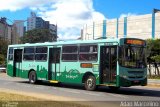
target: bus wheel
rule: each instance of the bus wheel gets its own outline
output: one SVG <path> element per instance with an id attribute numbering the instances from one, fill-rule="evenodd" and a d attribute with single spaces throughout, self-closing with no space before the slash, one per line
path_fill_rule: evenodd
<path id="1" fill-rule="evenodd" d="M 120 87 L 110 86 L 109 85 L 109 89 L 113 91 L 117 91 Z"/>
<path id="2" fill-rule="evenodd" d="M 31 84 L 35 84 L 37 81 L 37 79 L 35 71 L 31 71 L 29 74 L 29 81 Z"/>
<path id="3" fill-rule="evenodd" d="M 85 89 L 91 91 L 95 90 L 96 88 L 96 80 L 94 76 L 91 75 L 89 76 L 88 77 L 85 81 Z"/>

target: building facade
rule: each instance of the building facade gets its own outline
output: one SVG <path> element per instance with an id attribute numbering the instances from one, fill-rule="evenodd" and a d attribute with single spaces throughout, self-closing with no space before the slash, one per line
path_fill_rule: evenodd
<path id="1" fill-rule="evenodd" d="M 46 21 L 41 18 L 42 17 L 37 17 L 35 13 L 33 12 L 32 11 L 30 17 L 27 18 L 27 30 L 31 30 L 36 28 L 40 28 L 49 29 L 49 21 Z"/>
<path id="2" fill-rule="evenodd" d="M 5 39 L 7 39 L 8 28 L 7 30 L 8 26 L 8 23 L 7 25 L 6 18 L 4 17 L 0 19 L 0 38 Z"/>
<path id="3" fill-rule="evenodd" d="M 127 17 L 114 19 L 109 20 L 105 20 L 93 22 L 89 23 L 85 25 L 84 26 L 82 30 L 81 37 L 84 40 L 92 39 L 103 38 L 112 37 L 116 38 L 125 37 L 129 37 L 145 39 L 153 39 L 160 38 L 160 12 L 155 12 L 155 10 L 151 13 L 153 14 L 140 15 Z"/>
<path id="4" fill-rule="evenodd" d="M 7 40 L 8 40 L 11 45 L 12 43 L 12 27 L 13 26 L 9 25 L 7 27 Z"/>
<path id="5" fill-rule="evenodd" d="M 28 31 L 33 29 L 40 28 L 44 29 L 48 29 L 53 36 L 53 40 L 57 40 L 57 25 L 52 24 L 51 25 L 49 21 L 46 21 L 41 18 L 42 17 L 37 17 L 35 13 L 33 12 L 32 11 L 30 17 L 28 17 L 27 22 L 27 29 Z"/>
<path id="6" fill-rule="evenodd" d="M 4 17 L 0 19 L 0 39 L 7 40 L 11 45 L 12 41 L 11 39 L 12 33 L 12 26 L 10 25 L 6 22 L 6 18 Z"/>
<path id="7" fill-rule="evenodd" d="M 27 18 L 27 30 L 31 30 L 35 28 L 36 28 L 36 14 L 33 12 L 31 12 L 30 17 Z"/>
<path id="8" fill-rule="evenodd" d="M 49 26 L 50 33 L 53 35 L 53 40 L 57 40 L 57 25 L 51 24 Z"/>
<path id="9" fill-rule="evenodd" d="M 25 31 L 24 30 L 24 20 L 16 20 L 15 19 L 14 24 L 17 29 L 17 34 L 20 38 L 21 37 L 23 36 Z"/>

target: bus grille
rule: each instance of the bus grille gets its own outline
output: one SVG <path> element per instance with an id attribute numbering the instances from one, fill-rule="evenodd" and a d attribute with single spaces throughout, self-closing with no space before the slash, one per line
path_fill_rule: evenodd
<path id="1" fill-rule="evenodd" d="M 144 77 L 142 76 L 129 76 L 129 78 L 133 79 L 142 78 Z"/>
<path id="2" fill-rule="evenodd" d="M 144 74 L 144 72 L 142 71 L 128 71 L 129 74 Z"/>

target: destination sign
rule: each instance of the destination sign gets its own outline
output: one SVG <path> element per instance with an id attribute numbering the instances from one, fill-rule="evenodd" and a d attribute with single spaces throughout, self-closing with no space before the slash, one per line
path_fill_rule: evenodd
<path id="1" fill-rule="evenodd" d="M 138 45 L 145 45 L 145 41 L 136 39 L 126 39 L 125 44 Z"/>

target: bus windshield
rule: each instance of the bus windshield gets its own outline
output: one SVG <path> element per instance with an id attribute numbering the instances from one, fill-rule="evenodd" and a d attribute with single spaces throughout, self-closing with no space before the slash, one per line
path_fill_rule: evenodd
<path id="1" fill-rule="evenodd" d="M 120 58 L 119 62 L 120 60 L 120 65 L 125 67 L 132 68 L 145 68 L 146 66 L 145 50 L 145 48 L 143 47 L 130 46 L 124 45 L 126 46 L 122 46 L 120 49 L 120 53 L 119 60 Z"/>

